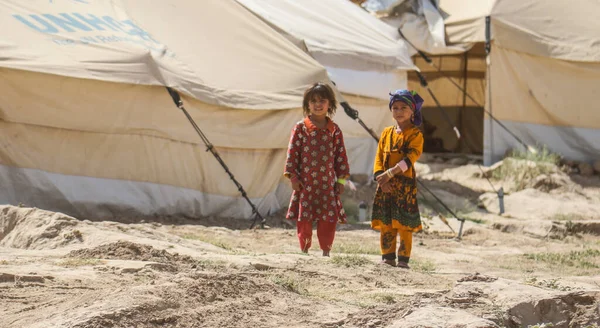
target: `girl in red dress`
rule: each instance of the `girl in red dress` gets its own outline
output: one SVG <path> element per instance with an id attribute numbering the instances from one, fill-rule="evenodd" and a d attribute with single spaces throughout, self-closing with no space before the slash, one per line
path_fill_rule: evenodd
<path id="1" fill-rule="evenodd" d="M 316 83 L 305 91 L 303 103 L 304 114 L 305 118 L 294 126 L 289 144 L 284 175 L 289 178 L 292 184 L 293 191 L 286 219 L 297 220 L 297 231 L 301 250 L 307 254 L 312 242 L 312 226 L 315 220 L 317 224 L 317 237 L 324 256 L 328 256 L 332 247 L 337 223 L 346 223 L 346 216 L 340 198 L 344 190 L 344 186 L 349 175 L 349 167 L 341 129 L 331 119 L 336 109 L 336 102 L 335 95 L 330 86 L 322 83 Z"/>

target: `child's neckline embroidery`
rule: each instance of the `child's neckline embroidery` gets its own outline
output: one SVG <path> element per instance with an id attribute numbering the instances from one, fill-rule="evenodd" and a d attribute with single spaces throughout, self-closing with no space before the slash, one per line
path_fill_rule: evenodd
<path id="1" fill-rule="evenodd" d="M 304 123 L 309 132 L 317 130 L 327 130 L 331 133 L 333 134 L 335 129 L 335 126 L 333 122 L 330 118 L 327 118 L 327 121 L 325 129 L 322 129 L 318 127 L 312 122 L 308 116 L 304 118 Z"/>

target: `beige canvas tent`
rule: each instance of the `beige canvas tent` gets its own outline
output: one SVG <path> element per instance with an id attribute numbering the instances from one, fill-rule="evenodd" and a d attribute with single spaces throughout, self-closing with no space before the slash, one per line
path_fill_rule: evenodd
<path id="1" fill-rule="evenodd" d="M 336 84 L 344 99 L 355 109 L 359 111 L 361 119 L 379 135 L 384 127 L 393 124 L 388 107 L 389 91 L 407 87 L 407 71 L 416 69 L 409 55 L 407 44 L 402 40 L 395 29 L 346 0 L 236 0 L 247 8 L 297 45 L 326 67 L 330 77 Z M 372 174 L 373 161 L 377 144 L 365 130 L 340 109 L 335 119 L 343 130 L 350 158 L 351 173 Z"/>
<path id="2" fill-rule="evenodd" d="M 397 27 L 422 50 L 436 55 L 434 61 L 446 74 L 454 77 L 456 82 L 465 86 L 470 94 L 516 135 L 528 144 L 542 144 L 568 158 L 579 160 L 590 160 L 600 158 L 600 148 L 595 141 L 600 139 L 600 116 L 592 97 L 600 91 L 600 37 L 597 32 L 600 27 L 594 13 L 600 13 L 599 2 L 581 0 L 572 2 L 528 0 L 496 0 L 474 1 L 445 0 L 435 1 L 439 6 L 437 18 L 429 0 L 403 2 L 407 5 L 430 6 L 421 13 L 410 13 L 392 17 L 403 5 L 397 5 L 378 12 L 388 22 Z M 519 143 L 487 115 L 481 124 L 476 121 L 484 115 L 464 111 L 461 117 L 469 117 L 463 124 L 463 134 L 481 140 L 484 150 L 484 163 L 490 164 L 500 159 L 508 149 L 519 147 Z M 462 94 L 436 73 L 429 73 L 430 87 L 450 108 Z M 484 65 L 485 16 L 491 17 L 491 45 L 490 66 Z M 453 139 L 447 127 L 439 137 L 445 141 Z M 435 125 L 439 127 L 443 124 L 439 114 L 426 115 L 438 121 Z M 473 107 L 473 103 L 463 98 L 463 107 Z M 428 66 L 418 58 L 415 63 L 421 68 Z M 443 29 L 442 40 L 438 35 L 441 24 Z M 418 87 L 414 79 L 408 84 Z M 488 78 L 490 82 L 489 89 L 486 84 Z"/>
<path id="3" fill-rule="evenodd" d="M 117 215 L 169 215 L 250 217 L 251 210 L 225 172 L 210 154 L 180 110 L 175 107 L 164 86 L 171 86 L 182 94 L 185 106 L 263 214 L 278 209 L 289 200 L 281 175 L 291 128 L 302 116 L 300 105 L 304 89 L 316 81 L 328 82 L 327 70 L 235 1 L 161 1 L 149 5 L 145 2 L 124 0 L 0 1 L 0 99 L 0 203 L 24 204 L 67 213 L 83 218 L 105 218 Z"/>

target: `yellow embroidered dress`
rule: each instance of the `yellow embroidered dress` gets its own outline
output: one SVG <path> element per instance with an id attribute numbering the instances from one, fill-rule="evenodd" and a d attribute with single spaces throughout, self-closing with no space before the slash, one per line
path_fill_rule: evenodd
<path id="1" fill-rule="evenodd" d="M 374 230 L 391 229 L 397 229 L 398 231 L 417 232 L 422 229 L 417 197 L 416 175 L 413 165 L 421 155 L 423 147 L 423 135 L 417 127 L 413 126 L 398 133 L 395 126 L 390 126 L 383 131 L 380 139 L 374 165 L 375 177 L 403 160 L 406 161 L 408 168 L 405 172 L 395 175 L 390 181 L 392 193 L 385 193 L 378 187 L 374 200 L 371 225 Z"/>

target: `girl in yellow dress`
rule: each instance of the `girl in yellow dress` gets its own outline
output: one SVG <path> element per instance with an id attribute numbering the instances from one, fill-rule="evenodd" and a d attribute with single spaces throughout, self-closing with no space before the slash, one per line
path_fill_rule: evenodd
<path id="1" fill-rule="evenodd" d="M 407 269 L 412 247 L 412 233 L 422 230 L 420 215 L 417 200 L 417 189 L 414 165 L 422 153 L 424 140 L 421 132 L 417 127 L 422 123 L 421 107 L 424 101 L 415 91 L 398 90 L 390 94 L 389 108 L 396 122 L 395 126 L 388 127 L 382 132 L 374 164 L 374 173 L 378 186 L 374 200 L 371 225 L 373 229 L 380 231 L 380 242 L 382 258 L 382 263 Z M 400 235 L 400 244 L 397 249 L 397 235 Z"/>

